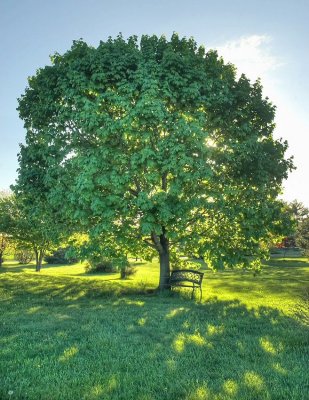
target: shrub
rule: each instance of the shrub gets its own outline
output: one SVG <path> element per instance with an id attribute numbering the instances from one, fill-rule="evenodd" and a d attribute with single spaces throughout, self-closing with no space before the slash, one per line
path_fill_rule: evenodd
<path id="1" fill-rule="evenodd" d="M 135 267 L 131 266 L 128 264 L 120 269 L 120 275 L 121 279 L 124 279 L 135 274 L 137 270 Z"/>
<path id="2" fill-rule="evenodd" d="M 33 252 L 29 249 L 21 249 L 23 248 L 19 249 L 15 252 L 14 259 L 20 263 L 18 264 L 28 264 L 32 261 L 33 257 Z"/>
<path id="3" fill-rule="evenodd" d="M 102 258 L 99 262 L 96 258 L 96 260 L 91 260 L 93 259 L 88 260 L 88 263 L 85 268 L 87 273 L 111 273 L 116 272 L 118 271 L 118 267 L 114 265 L 112 261 L 106 258 Z"/>
<path id="4" fill-rule="evenodd" d="M 71 264 L 75 263 L 79 261 L 77 258 L 73 257 L 68 257 L 67 254 L 70 249 L 71 248 L 66 247 L 64 248 L 59 248 L 51 254 L 44 257 L 44 261 L 45 261 L 49 264 Z"/>

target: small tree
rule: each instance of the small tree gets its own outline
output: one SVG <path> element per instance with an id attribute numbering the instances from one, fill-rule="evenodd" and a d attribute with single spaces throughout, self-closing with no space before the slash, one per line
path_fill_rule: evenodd
<path id="1" fill-rule="evenodd" d="M 8 235 L 4 233 L 0 233 L 0 267 L 1 267 L 4 260 L 4 256 L 5 252 L 7 252 L 10 246 L 10 239 L 9 235 Z"/>
<path id="2" fill-rule="evenodd" d="M 11 250 L 11 247 L 12 241 L 9 235 L 3 232 L 1 232 L 1 224 L 0 227 L 0 267 L 1 267 L 4 260 L 4 254 L 10 250 Z M 1 190 L 0 191 L 0 201 L 5 198 L 12 194 L 11 193 L 7 191 Z"/>
<path id="3" fill-rule="evenodd" d="M 33 259 L 33 251 L 31 248 L 23 246 L 18 246 L 18 247 L 15 251 L 14 258 L 21 264 L 29 264 Z"/>
<path id="4" fill-rule="evenodd" d="M 302 248 L 305 252 L 305 256 L 309 256 L 309 216 L 306 217 L 299 222 L 298 227 L 296 233 L 296 242 L 298 246 Z"/>
<path id="5" fill-rule="evenodd" d="M 73 249 L 72 249 L 68 247 L 60 247 L 55 250 L 45 255 L 44 260 L 49 264 L 71 264 L 76 263 L 80 260 L 74 256 L 69 254 L 73 252 Z"/>
<path id="6" fill-rule="evenodd" d="M 160 289 L 169 288 L 170 264 L 179 252 L 204 255 L 214 268 L 226 265 L 246 266 L 260 258 L 260 241 L 268 238 L 276 229 L 275 219 L 281 207 L 275 200 L 292 162 L 283 158 L 288 144 L 273 138 L 275 107 L 263 96 L 260 81 L 252 83 L 243 75 L 237 80 L 234 66 L 223 62 L 214 50 L 206 53 L 203 47 L 198 47 L 193 39 L 180 38 L 175 34 L 170 38 L 143 35 L 139 43 L 135 36 L 125 41 L 122 36 L 101 43 L 96 49 L 81 41 L 74 42 L 72 48 L 63 55 L 55 54 L 52 58 L 52 65 L 38 70 L 37 74 L 29 79 L 29 86 L 19 101 L 19 111 L 27 131 L 26 144 L 22 146 L 19 157 L 20 165 L 18 185 L 22 192 L 45 193 L 49 205 L 60 211 L 63 219 L 89 233 L 91 240 L 98 241 L 105 254 L 114 253 L 119 256 L 129 253 L 145 258 L 158 255 L 160 263 Z"/>
<path id="7" fill-rule="evenodd" d="M 48 211 L 43 212 L 43 205 L 38 206 L 38 205 L 28 201 L 24 198 L 18 198 L 14 195 L 13 195 L 0 199 L 0 229 L 15 240 L 21 247 L 32 248 L 35 255 L 36 265 L 36 271 L 41 271 L 42 263 L 45 252 L 53 246 L 58 244 L 63 236 L 63 232 L 56 224 L 51 213 L 47 212 Z"/>
<path id="8" fill-rule="evenodd" d="M 291 215 L 295 221 L 300 222 L 309 217 L 309 210 L 308 208 L 304 206 L 304 204 L 296 200 L 294 200 L 290 203 L 287 203 L 287 207 Z"/>
<path id="9" fill-rule="evenodd" d="M 308 231 L 309 209 L 300 202 L 295 200 L 290 203 L 285 203 L 284 206 L 282 221 L 291 221 L 290 228 L 286 230 L 290 234 L 283 238 L 281 245 L 282 247 L 287 248 L 298 246 L 302 248 L 306 251 L 309 247 L 308 240 Z M 287 223 L 286 225 L 287 229 L 288 227 Z"/>

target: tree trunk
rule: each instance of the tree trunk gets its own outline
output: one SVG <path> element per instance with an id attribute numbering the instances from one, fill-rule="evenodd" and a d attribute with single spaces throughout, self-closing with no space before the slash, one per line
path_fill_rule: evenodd
<path id="1" fill-rule="evenodd" d="M 44 255 L 44 250 L 42 250 L 34 249 L 36 264 L 36 271 L 39 272 L 40 272 L 42 265 L 42 263 Z"/>
<path id="2" fill-rule="evenodd" d="M 35 256 L 36 266 L 36 271 L 39 272 L 40 272 L 40 270 L 38 266 L 39 266 L 39 253 L 37 249 L 34 249 Z"/>
<path id="3" fill-rule="evenodd" d="M 41 270 L 43 258 L 44 256 L 44 250 L 40 250 L 39 255 L 39 264 L 38 262 L 39 271 Z"/>
<path id="4" fill-rule="evenodd" d="M 165 230 L 163 230 L 163 234 L 161 235 L 160 236 L 160 243 L 161 245 L 159 253 L 160 269 L 160 273 L 159 290 L 161 291 L 166 290 L 170 290 L 170 282 L 169 284 L 170 276 L 170 262 L 169 241 L 165 235 Z"/>
<path id="5" fill-rule="evenodd" d="M 0 252 L 0 267 L 2 267 L 3 260 L 3 256 L 6 246 L 5 240 L 3 235 L 1 234 Z"/>

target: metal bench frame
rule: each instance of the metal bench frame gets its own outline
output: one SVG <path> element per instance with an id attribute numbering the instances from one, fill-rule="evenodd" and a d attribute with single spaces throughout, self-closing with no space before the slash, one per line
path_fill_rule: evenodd
<path id="1" fill-rule="evenodd" d="M 191 300 L 193 298 L 195 292 L 195 288 L 200 290 L 200 301 L 202 298 L 202 282 L 204 274 L 204 273 L 195 270 L 191 270 L 187 269 L 188 270 L 173 270 L 171 274 L 170 281 L 171 288 L 180 287 L 185 287 L 192 288 Z"/>

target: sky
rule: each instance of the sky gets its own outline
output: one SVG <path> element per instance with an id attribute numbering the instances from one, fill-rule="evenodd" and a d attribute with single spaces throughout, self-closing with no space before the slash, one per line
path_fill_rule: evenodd
<path id="1" fill-rule="evenodd" d="M 19 143 L 24 142 L 25 130 L 16 110 L 18 97 L 25 92 L 28 77 L 34 75 L 37 69 L 50 63 L 49 56 L 56 52 L 63 53 L 71 47 L 72 41 L 81 38 L 91 45 L 97 46 L 100 40 L 105 40 L 110 36 L 115 37 L 120 31 L 124 36 L 148 34 L 165 35 L 168 39 L 175 31 L 181 36 L 194 37 L 198 45 L 204 45 L 206 50 L 215 48 L 225 61 L 234 63 L 240 73 L 244 73 L 253 81 L 259 77 L 264 88 L 264 93 L 277 107 L 275 137 L 287 140 L 289 144 L 287 157 L 293 156 L 296 168 L 284 183 L 284 191 L 282 196 L 286 201 L 299 200 L 309 207 L 309 103 L 308 99 L 309 87 L 309 0 L 162 0 L 52 0 L 0 0 L 0 183 L 0 189 L 8 189 L 17 177 Z"/>

